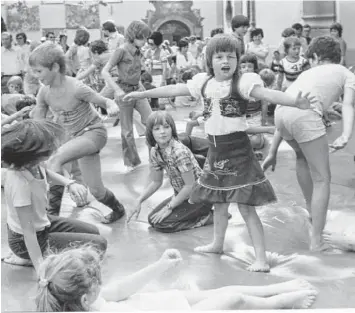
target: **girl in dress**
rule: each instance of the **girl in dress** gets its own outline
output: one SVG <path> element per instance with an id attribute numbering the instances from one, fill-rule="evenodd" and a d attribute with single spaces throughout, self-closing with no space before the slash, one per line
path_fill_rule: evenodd
<path id="1" fill-rule="evenodd" d="M 106 109 L 109 115 L 118 114 L 118 107 L 114 101 L 103 97 L 76 79 L 65 75 L 65 59 L 63 51 L 58 45 L 47 43 L 36 48 L 30 56 L 29 62 L 34 74 L 43 84 L 37 96 L 37 103 L 32 115 L 34 119 L 44 119 L 49 109 L 54 114 L 54 121 L 62 125 L 66 131 L 66 141 L 50 159 L 49 163 L 53 171 L 61 173 L 65 164 L 78 160 L 84 183 L 88 185 L 91 193 L 98 201 L 110 208 L 113 211 L 104 217 L 103 223 L 111 223 L 124 216 L 124 207 L 110 190 L 105 187 L 102 180 L 100 152 L 107 142 L 107 131 L 100 117 L 91 104 L 98 105 Z"/>
<path id="2" fill-rule="evenodd" d="M 56 255 L 49 256 L 42 264 L 39 271 L 40 275 L 37 295 L 35 300 L 37 312 L 92 311 L 106 312 L 151 311 L 162 311 L 179 310 L 183 311 L 192 310 L 201 310 L 276 309 L 305 309 L 310 307 L 316 299 L 317 292 L 311 284 L 302 280 L 295 280 L 282 283 L 264 286 L 243 286 L 235 285 L 223 287 L 218 289 L 202 290 L 170 290 L 155 292 L 139 293 L 147 284 L 168 271 L 173 271 L 182 263 L 180 251 L 173 249 L 166 250 L 158 261 L 122 279 L 114 277 L 112 281 L 102 287 L 101 269 L 99 257 L 95 250 L 88 246 L 69 250 Z"/>
<path id="3" fill-rule="evenodd" d="M 190 202 L 197 203 L 213 203 L 215 208 L 214 215 L 214 238 L 211 244 L 196 248 L 195 251 L 210 253 L 222 253 L 226 230 L 228 223 L 228 208 L 231 202 L 238 203 L 239 210 L 245 221 L 252 240 L 257 260 L 247 270 L 267 272 L 270 268 L 266 258 L 263 227 L 254 207 L 276 202 L 276 196 L 270 183 L 266 178 L 253 152 L 247 133 L 246 111 L 248 103 L 251 99 L 264 100 L 282 105 L 309 108 L 313 97 L 307 98 L 308 94 L 301 98 L 301 91 L 295 98 L 278 91 L 266 89 L 259 75 L 255 73 L 246 73 L 239 77 L 236 41 L 229 35 L 217 35 L 209 41 L 206 51 L 206 59 L 209 72 L 197 74 L 186 84 L 158 88 L 153 90 L 128 94 L 127 99 L 189 95 L 202 98 L 204 102 L 205 129 L 210 141 L 210 147 L 203 174 L 196 182 L 190 197 Z"/>

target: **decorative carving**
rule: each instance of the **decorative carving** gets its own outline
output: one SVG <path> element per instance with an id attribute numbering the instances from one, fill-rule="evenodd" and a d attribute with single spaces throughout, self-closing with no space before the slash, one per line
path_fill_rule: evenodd
<path id="1" fill-rule="evenodd" d="M 22 31 L 26 32 L 31 31 L 36 31 L 40 30 L 40 21 L 39 6 L 37 5 L 32 6 L 31 4 L 27 5 L 25 1 L 19 2 L 14 3 L 7 6 L 7 27 L 9 31 L 16 32 Z"/>

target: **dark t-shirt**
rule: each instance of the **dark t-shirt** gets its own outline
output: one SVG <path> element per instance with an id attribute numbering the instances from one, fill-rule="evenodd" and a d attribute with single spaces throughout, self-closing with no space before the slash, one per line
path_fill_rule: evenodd
<path id="1" fill-rule="evenodd" d="M 152 109 L 157 108 L 159 108 L 159 102 L 158 98 L 150 98 L 150 105 Z M 157 87 L 155 86 L 149 82 L 144 82 L 146 83 L 143 83 L 144 88 L 147 90 L 155 89 Z"/>

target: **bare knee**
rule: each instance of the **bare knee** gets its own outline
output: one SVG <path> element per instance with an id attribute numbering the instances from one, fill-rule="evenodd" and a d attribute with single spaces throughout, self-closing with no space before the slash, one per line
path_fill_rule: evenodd
<path id="1" fill-rule="evenodd" d="M 254 214 L 256 214 L 255 207 L 243 204 L 238 204 L 238 208 L 240 212 L 240 213 L 244 219 L 249 217 L 250 216 Z"/>

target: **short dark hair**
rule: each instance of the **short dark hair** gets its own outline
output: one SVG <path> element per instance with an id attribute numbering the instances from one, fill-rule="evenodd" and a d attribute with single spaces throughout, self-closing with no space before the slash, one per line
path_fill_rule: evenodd
<path id="1" fill-rule="evenodd" d="M 339 37 L 342 37 L 343 28 L 341 24 L 339 23 L 334 23 L 330 26 L 330 30 L 334 30 L 333 29 L 338 31 Z"/>
<path id="2" fill-rule="evenodd" d="M 16 101 L 15 107 L 16 105 L 16 110 L 19 111 L 25 107 L 36 105 L 36 98 L 29 96 L 25 96 Z"/>
<path id="3" fill-rule="evenodd" d="M 96 40 L 92 42 L 91 41 L 90 48 L 91 52 L 94 53 L 98 53 L 99 55 L 108 50 L 107 45 L 103 40 Z"/>
<path id="4" fill-rule="evenodd" d="M 251 41 L 255 35 L 256 36 L 261 35 L 262 37 L 263 38 L 264 38 L 264 34 L 262 29 L 260 28 L 255 28 L 255 29 L 251 31 L 250 36 Z"/>
<path id="5" fill-rule="evenodd" d="M 50 35 L 54 35 L 55 37 L 55 33 L 50 31 L 51 32 L 47 32 L 46 35 L 47 40 Z"/>
<path id="6" fill-rule="evenodd" d="M 153 135 L 153 129 L 155 125 L 163 125 L 165 122 L 169 124 L 172 130 L 172 136 L 175 140 L 179 140 L 177 134 L 176 125 L 173 118 L 168 112 L 164 111 L 155 111 L 150 114 L 147 120 L 146 125 L 146 139 L 149 146 L 154 147 L 156 144 L 156 142 Z"/>
<path id="7" fill-rule="evenodd" d="M 210 34 L 210 37 L 212 37 L 216 35 L 217 34 L 222 34 L 224 33 L 224 29 L 222 28 L 215 28 L 214 30 L 213 28 Z"/>
<path id="8" fill-rule="evenodd" d="M 292 28 L 288 28 L 284 29 L 282 33 L 282 37 L 286 38 L 292 36 L 292 35 L 296 35 L 295 30 Z"/>
<path id="9" fill-rule="evenodd" d="M 318 36 L 320 37 L 313 38 L 304 56 L 309 59 L 314 59 L 314 52 L 320 60 L 327 60 L 331 62 L 336 64 L 340 63 L 341 59 L 341 52 L 340 45 L 339 41 L 334 38 L 330 36 Z"/>
<path id="10" fill-rule="evenodd" d="M 21 36 L 22 37 L 23 37 L 25 44 L 27 40 L 27 35 L 23 32 L 20 33 L 16 34 L 16 39 Z"/>
<path id="11" fill-rule="evenodd" d="M 303 30 L 305 28 L 310 28 L 311 30 L 311 26 L 308 24 L 304 24 L 303 26 Z"/>
<path id="12" fill-rule="evenodd" d="M 250 26 L 250 23 L 249 18 L 243 15 L 237 15 L 233 17 L 231 21 L 231 26 L 233 33 L 235 29 L 244 26 Z"/>
<path id="13" fill-rule="evenodd" d="M 252 53 L 248 53 L 243 55 L 242 55 L 239 62 L 239 65 L 243 63 L 252 63 L 254 66 L 254 72 L 257 73 L 258 73 L 259 68 L 258 65 L 258 61 L 256 55 Z"/>
<path id="14" fill-rule="evenodd" d="M 141 75 L 141 79 L 142 83 L 147 82 L 152 83 L 153 80 L 151 74 L 147 72 L 145 72 Z"/>
<path id="15" fill-rule="evenodd" d="M 296 30 L 303 30 L 303 28 L 302 24 L 298 23 L 296 23 L 292 25 L 292 28 Z"/>
<path id="16" fill-rule="evenodd" d="M 78 29 L 76 32 L 74 40 L 74 43 L 79 46 L 84 45 L 88 43 L 90 37 L 90 33 L 87 30 L 83 29 Z"/>
<path id="17" fill-rule="evenodd" d="M 295 37 L 289 37 L 285 39 L 283 43 L 285 52 L 287 54 L 289 49 L 294 45 L 298 46 L 302 46 L 302 44 L 300 40 L 301 39 L 299 39 Z"/>
<path id="18" fill-rule="evenodd" d="M 153 41 L 156 46 L 160 46 L 161 45 L 163 41 L 163 37 L 162 33 L 158 31 L 154 31 L 150 36 L 149 39 L 153 40 Z"/>
<path id="19" fill-rule="evenodd" d="M 279 54 L 280 56 L 280 52 L 277 50 L 276 50 L 272 53 L 275 54 Z"/>
<path id="20" fill-rule="evenodd" d="M 102 26 L 103 29 L 109 31 L 110 33 L 115 32 L 117 31 L 116 27 L 114 23 L 110 21 L 107 21 L 103 23 Z"/>
<path id="21" fill-rule="evenodd" d="M 178 43 L 178 47 L 180 51 L 181 49 L 181 48 L 189 46 L 189 41 L 185 39 L 181 39 Z"/>

